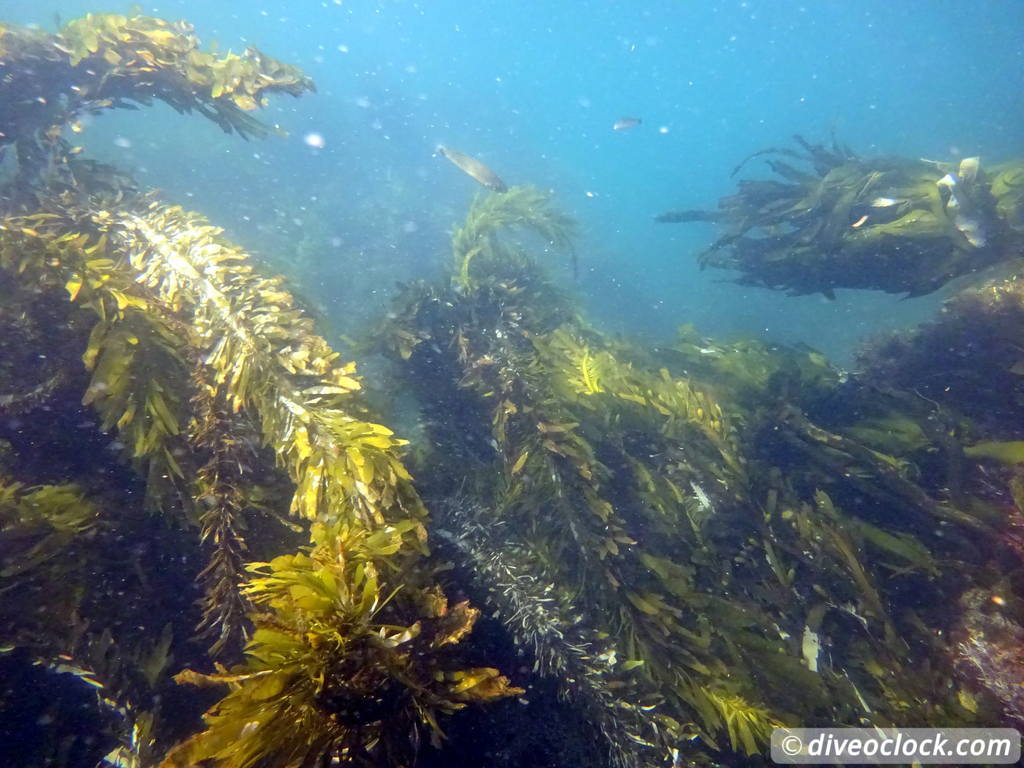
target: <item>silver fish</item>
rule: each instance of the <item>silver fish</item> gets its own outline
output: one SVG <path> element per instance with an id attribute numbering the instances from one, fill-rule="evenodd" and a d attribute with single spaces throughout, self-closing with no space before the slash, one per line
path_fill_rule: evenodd
<path id="1" fill-rule="evenodd" d="M 482 185 L 502 194 L 508 190 L 507 185 L 488 167 L 478 160 L 468 155 L 440 145 L 437 149 L 438 153 L 446 158 L 462 171 Z"/>
<path id="2" fill-rule="evenodd" d="M 631 129 L 639 126 L 642 122 L 641 118 L 625 116 L 621 118 L 614 123 L 612 127 L 614 131 L 622 131 Z"/>

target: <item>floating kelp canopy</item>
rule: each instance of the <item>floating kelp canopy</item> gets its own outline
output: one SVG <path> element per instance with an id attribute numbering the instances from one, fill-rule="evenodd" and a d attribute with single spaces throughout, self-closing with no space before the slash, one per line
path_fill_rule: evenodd
<path id="1" fill-rule="evenodd" d="M 667 212 L 657 217 L 660 222 L 712 221 L 725 232 L 700 256 L 700 265 L 739 271 L 737 282 L 802 294 L 820 292 L 830 297 L 837 288 L 862 288 L 916 296 L 932 292 L 953 278 L 980 270 L 996 262 L 1018 257 L 1024 225 L 1024 164 L 1019 162 L 989 169 L 981 167 L 974 157 L 956 164 L 888 157 L 862 158 L 833 142 L 831 149 L 796 138 L 801 149 L 773 148 L 757 152 L 734 169 L 734 176 L 753 158 L 765 158 L 773 178 L 739 180 L 737 193 L 721 200 L 716 211 L 684 210 Z"/>

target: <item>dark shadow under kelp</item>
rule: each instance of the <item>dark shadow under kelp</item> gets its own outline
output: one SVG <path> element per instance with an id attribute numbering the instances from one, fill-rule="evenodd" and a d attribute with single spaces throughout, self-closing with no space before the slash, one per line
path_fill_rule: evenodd
<path id="1" fill-rule="evenodd" d="M 78 157 L 60 133 L 81 111 L 161 98 L 249 136 L 263 83 L 294 93 L 312 86 L 303 74 L 258 53 L 220 60 L 198 52 L 191 29 L 147 17 L 103 15 L 70 22 L 58 36 L 3 26 L 0 42 L 11 77 L 0 90 L 18 174 L 0 193 L 0 622 L 4 669 L 25 682 L 41 674 L 43 703 L 5 698 L 0 712 L 39 708 L 43 739 L 7 762 L 71 764 L 83 755 L 117 766 L 305 766 L 760 765 L 775 725 L 991 725 L 1019 718 L 1024 483 L 1020 476 L 1019 346 L 1002 334 L 1018 325 L 1020 284 L 1010 279 L 956 299 L 936 326 L 876 347 L 856 374 L 842 374 L 811 349 L 708 341 L 689 329 L 653 350 L 599 334 L 549 278 L 536 254 L 572 251 L 572 225 L 540 191 L 524 186 L 479 198 L 453 237 L 452 264 L 443 280 L 406 286 L 377 337 L 428 425 L 416 455 L 417 487 L 402 462 L 406 443 L 377 421 L 352 362 L 342 363 L 278 278 L 267 276 L 201 216 L 164 203 L 114 170 Z M 91 98 L 20 113 L 25 94 L 53 87 L 48 67 L 80 79 Z M 812 208 L 813 240 L 829 230 L 846 182 L 807 182 L 831 201 Z M 57 717 L 85 690 L 95 699 L 88 726 Z M 850 157 L 808 146 L 816 174 L 824 179 Z M 999 221 L 1017 222 L 1013 199 L 988 185 Z M 961 335 L 937 360 L 930 353 L 951 326 Z"/>
<path id="2" fill-rule="evenodd" d="M 720 200 L 717 211 L 683 210 L 658 215 L 659 222 L 716 222 L 725 232 L 700 256 L 701 265 L 739 271 L 738 283 L 785 290 L 793 294 L 822 293 L 830 297 L 838 288 L 863 288 L 915 296 L 933 292 L 952 279 L 1019 256 L 1024 230 L 1024 165 L 1018 162 L 982 169 L 977 158 L 966 158 L 958 164 L 889 157 L 860 158 L 844 147 L 809 144 L 797 136 L 802 151 L 785 148 L 766 149 L 747 158 L 764 157 L 773 177 L 766 179 L 740 179 L 736 194 Z"/>

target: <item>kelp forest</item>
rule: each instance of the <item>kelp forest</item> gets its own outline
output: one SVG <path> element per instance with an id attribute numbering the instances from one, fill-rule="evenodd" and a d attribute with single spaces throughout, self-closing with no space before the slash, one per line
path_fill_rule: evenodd
<path id="1" fill-rule="evenodd" d="M 0 727 L 5 766 L 288 768 L 339 766 L 606 766 L 613 768 L 764 766 L 775 726 L 987 726 L 1024 724 L 1024 342 L 1024 160 L 988 167 L 971 157 L 956 162 L 861 156 L 834 140 L 764 149 L 737 167 L 737 190 L 713 210 L 664 212 L 659 222 L 713 222 L 719 233 L 700 263 L 736 271 L 741 282 L 797 294 L 855 288 L 920 296 L 957 279 L 957 289 L 931 323 L 867 343 L 849 373 L 808 347 L 710 339 L 688 324 L 656 346 L 610 335 L 593 325 L 561 275 L 578 256 L 579 231 L 547 192 L 528 186 L 481 192 L 453 233 L 445 274 L 404 285 L 385 316 L 353 348 L 385 370 L 373 383 L 327 341 L 291 285 L 206 219 L 143 188 L 123 170 L 91 160 L 70 141 L 82 117 L 161 102 L 246 139 L 274 140 L 275 129 L 254 117 L 272 97 L 316 98 L 309 76 L 253 48 L 227 55 L 204 52 L 191 25 L 140 15 L 96 14 L 68 21 L 56 34 L 0 23 L 0 559 Z"/>

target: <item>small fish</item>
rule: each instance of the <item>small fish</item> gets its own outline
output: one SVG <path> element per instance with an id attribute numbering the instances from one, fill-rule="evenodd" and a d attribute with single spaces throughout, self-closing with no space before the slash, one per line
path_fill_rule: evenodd
<path id="1" fill-rule="evenodd" d="M 437 149 L 438 153 L 446 158 L 466 174 L 484 186 L 496 192 L 503 193 L 508 190 L 506 184 L 489 168 L 478 160 L 470 156 L 440 145 Z"/>
<path id="2" fill-rule="evenodd" d="M 851 228 L 860 228 L 863 224 L 867 222 L 870 216 L 866 215 L 861 216 L 857 221 L 851 224 Z"/>
<path id="3" fill-rule="evenodd" d="M 631 117 L 622 117 L 613 124 L 612 128 L 616 131 L 622 131 L 631 129 L 639 126 L 642 122 L 641 118 Z"/>
<path id="4" fill-rule="evenodd" d="M 889 207 L 901 204 L 907 201 L 886 197 L 878 197 L 871 201 L 870 206 L 876 208 L 882 208 Z"/>

